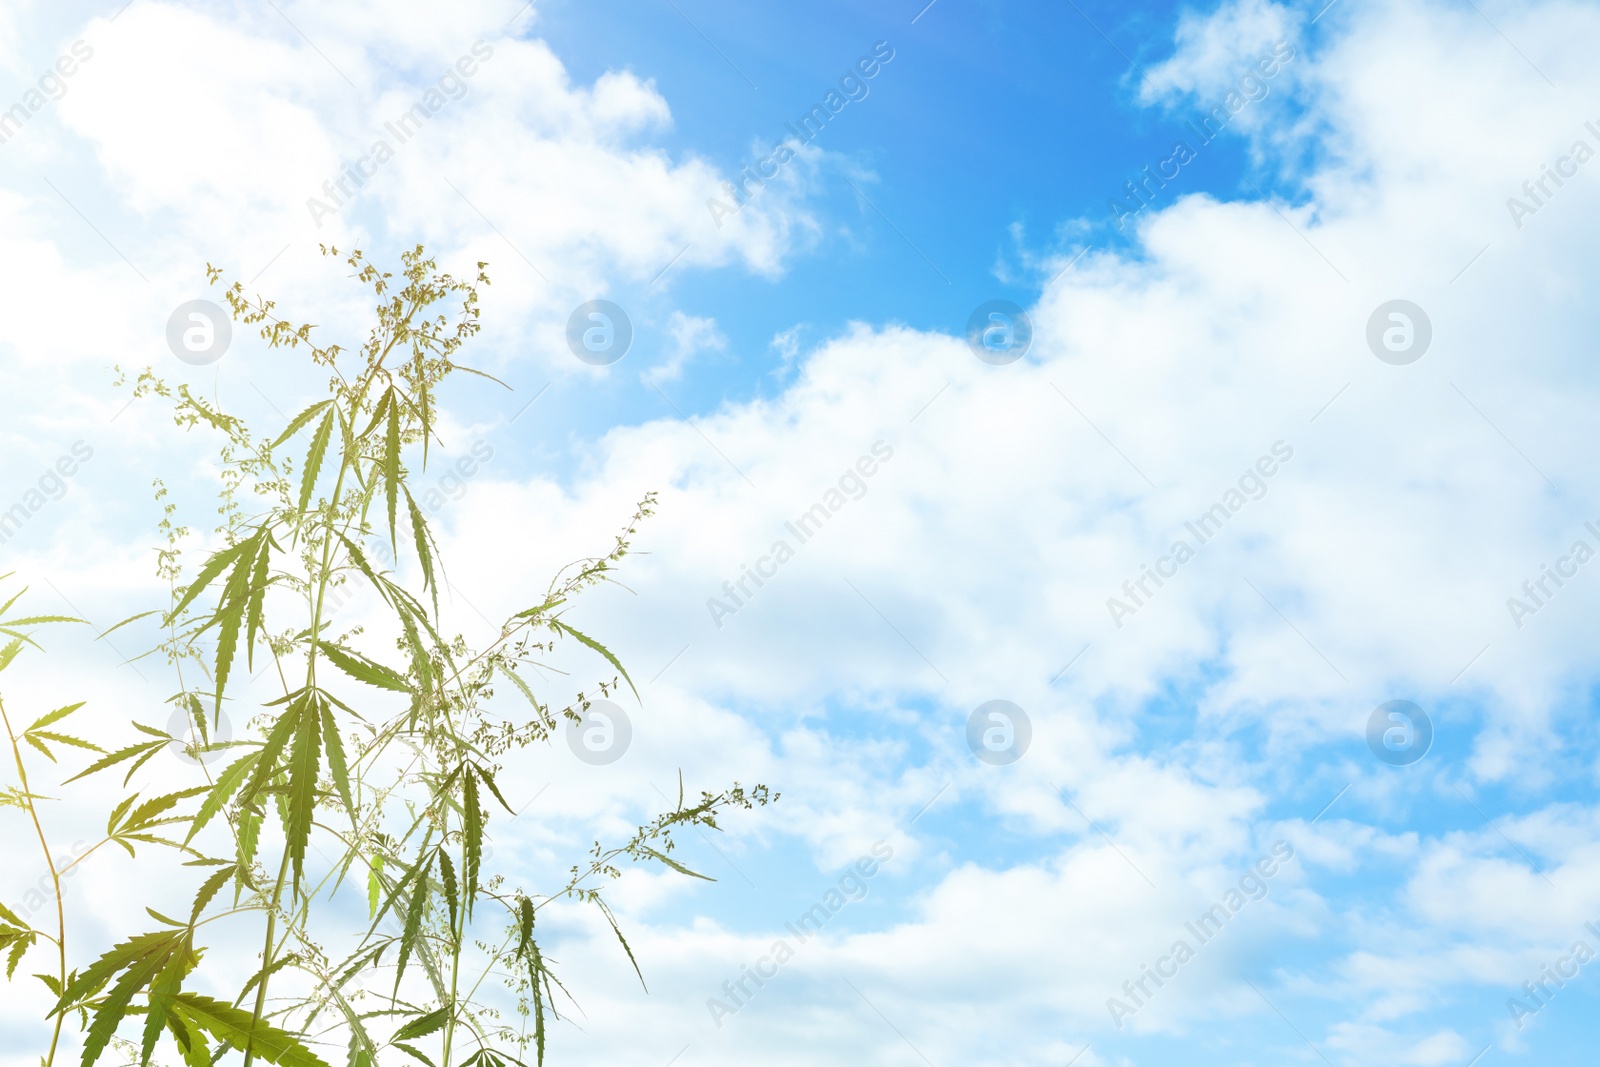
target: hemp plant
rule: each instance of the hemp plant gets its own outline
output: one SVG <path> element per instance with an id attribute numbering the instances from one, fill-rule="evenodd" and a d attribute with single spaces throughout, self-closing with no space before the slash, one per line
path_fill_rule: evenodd
<path id="1" fill-rule="evenodd" d="M 501 757 L 549 739 L 565 719 L 578 722 L 591 701 L 632 683 L 616 655 L 568 621 L 574 597 L 611 577 L 656 501 L 649 493 L 605 554 L 569 565 L 480 648 L 440 632 L 439 595 L 445 563 L 410 485 L 437 443 L 438 389 L 458 371 L 489 377 L 456 362 L 459 349 L 477 332 L 484 263 L 471 282 L 441 272 L 420 246 L 403 255 L 399 278 L 379 270 L 360 253 L 323 249 L 376 297 L 376 322 L 359 349 L 316 343 L 311 325 L 292 325 L 236 282 L 222 292 L 235 320 L 257 329 L 270 348 L 302 352 L 329 374 L 327 394 L 270 435 L 255 435 L 240 418 L 144 370 L 133 393 L 169 399 L 180 427 L 218 433 L 219 544 L 187 580 L 181 556 L 192 531 L 180 525 L 164 484 L 158 572 L 171 588 L 168 606 L 117 623 L 155 618 L 161 630 L 148 654 L 164 657 L 177 682 L 170 702 L 193 727 L 187 740 L 135 721 L 138 739 L 95 760 L 76 778 L 120 772 L 124 788 L 151 774 L 150 760 L 177 743 L 194 756 L 196 782 L 174 790 L 132 794 L 112 812 L 109 836 L 128 849 L 166 848 L 196 882 L 189 912 L 173 918 L 147 908 L 156 924 L 69 971 L 63 942 L 51 1020 L 78 1019 L 85 1067 L 114 1047 L 146 1066 L 160 1049 L 174 1049 L 188 1067 L 261 1061 L 286 1067 L 368 1067 L 414 1060 L 430 1067 L 503 1067 L 545 1057 L 548 1030 L 567 994 L 541 948 L 540 913 L 562 899 L 598 910 L 642 981 L 642 972 L 601 891 L 627 861 L 643 861 L 702 878 L 673 857 L 675 830 L 717 826 L 719 814 L 776 800 L 765 786 L 732 786 L 677 803 L 613 845 L 598 843 L 553 886 L 515 887 L 487 867 L 492 822 L 514 815 L 503 790 Z M 530 673 L 568 641 L 612 675 L 555 710 L 537 695 Z M 223 715 L 241 702 L 240 666 L 253 675 L 258 654 L 276 694 L 257 703 L 244 739 L 224 740 Z M 388 651 L 359 627 L 340 630 L 336 606 L 364 589 L 392 642 Z M 200 938 L 255 925 L 260 957 L 206 956 Z M 493 700 L 500 685 L 522 711 L 508 720 Z M 248 975 L 226 999 L 210 996 L 232 975 Z M 380 561 L 412 559 L 410 580 Z"/>
<path id="2" fill-rule="evenodd" d="M 33 792 L 27 765 L 41 754 L 53 764 L 63 749 L 73 748 L 96 752 L 105 751 L 91 742 L 63 732 L 62 722 L 84 706 L 81 702 L 48 711 L 20 730 L 14 727 L 4 696 L 0 691 L 0 727 L 4 728 L 17 778 L 16 784 L 0 791 L 0 809 L 15 808 L 25 815 L 42 854 L 45 873 L 21 902 L 20 913 L 0 901 L 0 956 L 4 956 L 7 981 L 13 980 L 19 965 L 30 950 L 45 944 L 55 949 L 55 972 L 35 975 L 58 998 L 68 981 L 68 930 L 62 891 L 62 880 L 72 876 L 85 855 L 80 846 L 71 860 L 60 856 L 52 847 L 39 804 L 49 798 Z M 41 647 L 31 634 L 40 625 L 83 621 L 71 617 L 47 615 L 5 617 L 28 590 L 22 589 L 0 606 L 0 637 L 7 642 L 0 649 L 0 673 L 9 668 L 27 646 Z M 41 1059 L 51 1062 L 59 1046 L 65 1017 L 56 1013 L 48 1052 Z M 54 903 L 54 923 L 49 930 L 34 928 L 31 917 Z M 11 574 L 0 575 L 0 583 L 10 578 Z"/>

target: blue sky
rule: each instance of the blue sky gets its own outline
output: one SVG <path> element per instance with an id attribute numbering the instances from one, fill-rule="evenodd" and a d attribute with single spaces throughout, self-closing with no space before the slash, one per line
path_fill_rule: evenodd
<path id="1" fill-rule="evenodd" d="M 1177 6 L 1149 5 L 1131 13 L 1116 5 L 966 5 L 906 12 L 839 4 L 786 12 L 662 5 L 646 11 L 603 5 L 559 5 L 541 12 L 540 33 L 563 53 L 575 78 L 591 78 L 620 67 L 651 77 L 675 108 L 676 128 L 656 142 L 669 154 L 704 156 L 730 175 L 759 158 L 878 41 L 888 42 L 896 57 L 868 82 L 869 96 L 848 106 L 818 140 L 835 157 L 817 182 L 814 201 L 827 206 L 825 231 L 775 279 L 686 270 L 671 279 L 674 305 L 714 317 L 730 341 L 727 354 L 684 381 L 672 398 L 689 411 L 774 392 L 783 364 L 771 341 L 796 326 L 805 345 L 835 334 L 853 320 L 959 333 L 974 306 L 992 298 L 1029 304 L 1049 278 L 1086 245 L 1127 244 L 1106 203 L 1146 164 L 1166 157 L 1186 115 L 1138 105 L 1131 64 L 1160 59 L 1178 19 Z M 1237 196 L 1244 151 L 1225 139 L 1202 153 L 1172 190 Z M 637 418 L 656 414 L 662 401 L 645 391 L 626 409 Z M 627 294 L 647 306 L 653 286 L 643 278 Z"/>
<path id="2" fill-rule="evenodd" d="M 1510 608 L 1600 517 L 1592 453 L 1595 166 L 1582 161 L 1521 220 L 1507 201 L 1599 139 L 1593 3 L 1274 2 L 819 4 L 788 12 L 691 0 L 378 5 L 203 5 L 137 0 L 124 9 L 21 3 L 0 16 L 0 111 L 81 39 L 95 53 L 0 151 L 1 515 L 80 439 L 94 454 L 0 551 L 42 597 L 109 622 L 158 600 L 150 479 L 164 476 L 205 548 L 216 481 L 204 444 L 113 387 L 110 366 L 152 366 L 268 428 L 321 386 L 241 328 L 219 363 L 191 367 L 166 347 L 165 322 L 215 263 L 347 345 L 365 329 L 360 298 L 317 253 L 317 243 L 358 244 L 382 262 L 423 241 L 454 271 L 490 261 L 484 332 L 468 356 L 517 390 L 471 379 L 449 393 L 444 455 L 493 452 L 435 516 L 454 569 L 447 621 L 470 636 L 533 599 L 555 567 L 605 544 L 646 490 L 663 496 L 622 581 L 574 609 L 641 680 L 632 747 L 615 765 L 585 766 L 560 743 L 505 770 L 533 811 L 505 825 L 495 859 L 533 881 L 657 808 L 680 772 L 691 789 L 760 779 L 784 800 L 682 848 L 715 884 L 630 872 L 616 896 L 653 992 L 633 987 L 607 930 L 562 918 L 556 951 L 587 1014 L 554 1039 L 565 1063 L 775 1063 L 1194 1065 L 1575 1063 L 1591 1043 L 1600 961 L 1587 966 L 1520 1027 L 1507 1002 L 1581 940 L 1600 952 L 1600 738 L 1595 724 L 1594 565 L 1577 565 L 1521 618 Z M 171 681 L 98 643 L 63 638 L 7 702 L 78 686 L 105 726 L 159 712 Z M 306 202 L 479 40 L 493 56 L 347 208 L 317 226 Z M 708 1001 L 881 840 L 895 855 L 748 1007 L 717 1025 Z M 882 41 L 894 55 L 769 186 L 719 228 L 705 205 Z M 1216 938 L 1120 1021 L 1125 989 L 1279 841 L 1296 852 Z M 893 451 L 777 574 L 721 618 L 712 604 L 879 442 Z M 575 307 L 614 300 L 633 320 L 633 347 L 609 367 L 579 362 L 564 339 Z M 1027 309 L 1034 343 L 1009 366 L 979 361 L 963 336 L 975 307 L 996 299 Z M 985 763 L 967 742 L 969 715 L 995 698 L 1023 707 L 1034 739 L 1014 763 Z M 1435 731 L 1425 756 L 1397 766 L 1372 746 L 1369 718 L 1389 700 L 1414 701 Z M 149 874 L 109 863 L 72 887 L 110 930 Z M 1183 142 L 1194 152 L 1134 223 L 1118 227 L 1107 204 Z M 1393 302 L 1420 309 L 1433 328 L 1427 349 L 1379 350 Z M 1194 550 L 1158 584 L 1127 590 L 1183 540 Z M 0 1007 L 0 1032 L 31 1035 L 29 1002 Z M 1227 518 L 1204 545 L 1186 526 L 1221 501 Z M 1189 125 L 1223 105 L 1229 128 L 1204 144 Z"/>

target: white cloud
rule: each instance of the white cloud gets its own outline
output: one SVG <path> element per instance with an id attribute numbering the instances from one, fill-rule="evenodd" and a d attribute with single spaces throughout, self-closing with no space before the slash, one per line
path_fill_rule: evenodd
<path id="1" fill-rule="evenodd" d="M 1229 0 L 1210 12 L 1187 10 L 1179 17 L 1173 56 L 1150 68 L 1140 85 L 1140 99 L 1147 103 L 1187 94 L 1200 97 L 1210 102 L 1219 102 L 1226 93 L 1237 89 L 1240 76 L 1250 73 L 1258 58 L 1273 55 L 1273 44 L 1298 39 L 1305 16 L 1291 8 L 1268 0 Z"/>
<path id="2" fill-rule="evenodd" d="M 679 379 L 688 365 L 698 357 L 710 352 L 720 352 L 726 349 L 727 341 L 712 318 L 686 315 L 680 311 L 674 311 L 665 326 L 671 345 L 664 360 L 645 371 L 641 377 L 648 384 L 654 385 Z"/>

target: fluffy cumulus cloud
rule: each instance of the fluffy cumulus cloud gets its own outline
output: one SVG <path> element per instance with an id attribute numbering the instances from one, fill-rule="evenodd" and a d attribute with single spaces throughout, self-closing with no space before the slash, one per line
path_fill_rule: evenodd
<path id="1" fill-rule="evenodd" d="M 698 356 L 726 349 L 726 337 L 718 330 L 715 320 L 701 316 L 689 316 L 680 311 L 672 313 L 666 327 L 672 343 L 665 361 L 649 369 L 643 376 L 645 382 L 652 384 L 676 380 L 682 377 L 685 367 Z"/>
<path id="2" fill-rule="evenodd" d="M 1273 44 L 1296 37 L 1306 16 L 1297 10 L 1265 0 L 1244 0 L 1210 11 L 1189 10 L 1182 17 L 1174 37 L 1174 54 L 1149 70 L 1140 83 L 1140 96 L 1147 102 L 1175 94 L 1185 93 L 1216 98 L 1235 88 L 1235 83 L 1261 53 L 1270 52 Z"/>
<path id="3" fill-rule="evenodd" d="M 1593 230 L 1600 212 L 1581 161 L 1600 149 L 1600 79 L 1588 57 L 1600 12 L 1585 4 L 1338 4 L 1324 13 L 1244 0 L 1181 21 L 1171 54 L 1142 81 L 1144 100 L 1220 99 L 1277 39 L 1296 49 L 1281 99 L 1241 129 L 1284 197 L 1187 195 L 1140 218 L 1132 244 L 1095 248 L 1042 288 L 1028 357 L 1005 367 L 977 361 L 963 339 L 867 321 L 801 348 L 779 393 L 694 416 L 618 425 L 590 444 L 581 474 L 560 483 L 489 464 L 441 514 L 461 628 L 516 608 L 551 569 L 600 545 L 647 489 L 662 493 L 625 579 L 581 608 L 635 670 L 644 698 L 627 773 L 554 770 L 539 810 L 584 827 L 570 839 L 518 821 L 508 846 L 534 866 L 649 807 L 676 782 L 751 777 L 781 785 L 785 799 L 702 854 L 726 880 L 704 892 L 641 873 L 619 883 L 619 907 L 656 992 L 630 992 L 608 929 L 568 920 L 559 947 L 588 1019 L 557 1036 L 558 1054 L 584 1064 L 694 1050 L 684 1062 L 1158 1063 L 1217 1017 L 1275 1056 L 1437 1065 L 1522 1047 L 1502 1003 L 1600 921 L 1590 699 L 1600 487 L 1591 459 Z M 6 287 L 82 328 L 8 327 L 5 375 L 51 356 L 45 379 L 158 328 L 182 267 L 214 244 L 256 265 L 291 244 L 273 276 L 288 295 L 316 296 L 314 240 L 346 241 L 373 224 L 438 245 L 453 263 L 516 252 L 517 295 L 493 297 L 512 324 L 544 323 L 615 276 L 647 279 L 678 254 L 700 269 L 776 273 L 812 225 L 798 186 L 708 230 L 702 202 L 722 179 L 710 165 L 651 147 L 673 103 L 632 73 L 576 84 L 546 44 L 506 32 L 499 6 L 444 20 L 284 5 L 325 56 L 277 21 L 144 2 L 87 32 L 98 52 L 59 109 L 70 153 L 152 225 L 183 217 L 138 269 L 36 217 L 65 209 L 50 190 L 0 188 Z M 436 115 L 318 228 L 305 208 L 481 39 L 492 51 Z M 1436 752 L 1409 768 L 1379 763 L 1366 740 L 1372 708 L 1403 696 L 1431 712 Z M 969 711 L 1001 696 L 1027 709 L 1033 740 L 1015 765 L 979 763 L 965 740 Z M 96 533 L 101 565 L 41 544 L 21 561 L 71 592 L 110 582 L 134 541 Z M 1419 361 L 1381 360 L 1369 342 L 1375 311 L 1399 299 L 1423 308 L 1432 339 Z M 664 308 L 675 345 L 647 379 L 666 383 L 725 342 L 712 320 Z M 825 899 L 875 842 L 891 853 L 840 910 Z M 839 924 L 802 938 L 788 927 L 820 901 Z M 91 317 L 59 305 L 60 292 L 92 290 L 102 307 Z M 802 872 L 762 861 L 781 842 L 799 845 Z M 106 433 L 133 449 L 151 429 L 132 418 Z M 492 420 L 463 430 L 508 442 L 515 428 Z M 556 345 L 517 358 L 551 364 Z"/>
<path id="4" fill-rule="evenodd" d="M 670 159 L 650 138 L 673 123 L 670 107 L 650 83 L 622 70 L 576 85 L 546 43 L 507 27 L 500 5 L 476 4 L 442 16 L 423 12 L 408 29 L 402 13 L 359 8 L 332 14 L 288 3 L 256 12 L 141 2 L 72 30 L 90 56 L 67 81 L 67 91 L 3 147 L 28 159 L 56 191 L 8 222 L 6 281 L 35 313 L 6 338 L 23 359 L 101 361 L 113 337 L 137 334 L 196 287 L 194 263 L 225 249 L 245 280 L 267 272 L 283 298 L 308 299 L 318 243 L 349 245 L 376 231 L 515 266 L 517 295 L 486 294 L 498 336 L 559 336 L 566 309 L 616 283 L 649 280 L 669 264 L 777 272 L 785 253 L 813 229 L 794 181 L 716 227 L 703 206 L 726 178 L 694 155 Z M 105 307 L 88 328 L 63 333 L 50 325 L 74 317 L 64 295 L 93 291 Z M 57 265 L 58 249 L 33 247 L 28 238 L 50 230 L 77 254 Z M 105 192 L 124 205 L 114 223 L 92 205 Z M 67 220 L 84 229 L 62 236 Z M 560 342 L 538 352 L 553 358 Z"/>

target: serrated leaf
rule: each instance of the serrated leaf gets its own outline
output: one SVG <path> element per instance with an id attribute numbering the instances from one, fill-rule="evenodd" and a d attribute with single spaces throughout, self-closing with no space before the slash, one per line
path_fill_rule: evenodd
<path id="1" fill-rule="evenodd" d="M 213 1067 L 213 1060 L 206 1047 L 204 1036 L 185 1021 L 169 1013 L 166 1020 L 167 1028 L 179 1050 L 181 1056 L 186 1067 Z"/>
<path id="2" fill-rule="evenodd" d="M 436 1067 L 432 1060 L 420 1051 L 411 1045 L 403 1042 L 395 1042 L 393 1046 L 405 1052 L 428 1067 Z"/>
<path id="3" fill-rule="evenodd" d="M 419 858 L 420 867 L 414 866 L 410 874 L 415 877 L 403 930 L 394 989 L 398 991 L 405 967 L 416 946 L 428 900 L 427 883 L 432 861 L 431 852 L 425 861 Z"/>
<path id="4" fill-rule="evenodd" d="M 192 993 L 182 993 L 173 998 L 172 1011 L 190 1024 L 237 1049 L 249 1049 L 252 1054 L 277 1067 L 327 1067 L 329 1066 L 291 1035 L 261 1020 L 255 1020 L 250 1012 Z"/>
<path id="5" fill-rule="evenodd" d="M 250 576 L 254 569 L 257 552 L 261 551 L 266 532 L 264 526 L 255 536 L 243 543 L 250 549 L 240 555 L 226 583 L 213 620 L 221 624 L 216 647 L 214 674 L 215 681 L 214 710 L 219 714 L 226 684 L 230 674 L 240 632 L 249 600 Z"/>
<path id="6" fill-rule="evenodd" d="M 260 752 L 252 773 L 240 796 L 241 804 L 252 804 L 278 769 L 278 761 L 294 736 L 303 710 L 310 698 L 305 691 L 299 691 L 274 724 Z"/>
<path id="7" fill-rule="evenodd" d="M 306 425 L 320 412 L 332 404 L 333 400 L 325 400 L 316 403 L 305 409 L 294 418 L 280 435 L 269 447 L 274 450 L 281 445 Z"/>
<path id="8" fill-rule="evenodd" d="M 321 765 L 321 747 L 322 725 L 321 702 L 311 698 L 302 707 L 289 762 L 288 822 L 285 827 L 286 841 L 297 882 L 303 874 L 303 863 L 315 811 L 317 781 Z"/>
<path id="9" fill-rule="evenodd" d="M 565 602 L 565 597 L 552 597 L 540 605 L 527 609 L 514 615 L 511 619 L 531 619 L 556 607 Z"/>
<path id="10" fill-rule="evenodd" d="M 104 753 L 103 749 L 91 743 L 75 737 L 48 731 L 33 730 L 29 732 L 27 736 L 41 739 L 90 751 Z"/>
<path id="11" fill-rule="evenodd" d="M 251 574 L 248 595 L 246 647 L 248 668 L 253 671 L 253 653 L 258 633 L 264 629 L 264 605 L 265 595 L 270 584 L 269 573 L 273 540 L 268 532 L 261 541 Z"/>
<path id="12" fill-rule="evenodd" d="M 115 828 L 121 820 L 124 814 L 128 811 L 138 798 L 137 793 L 126 798 L 115 807 L 108 817 L 107 826 L 107 835 L 114 835 Z"/>
<path id="13" fill-rule="evenodd" d="M 315 432 L 309 448 L 302 473 L 302 479 L 297 508 L 298 513 L 304 515 L 314 490 L 324 459 L 334 423 L 334 411 L 329 410 Z"/>
<path id="14" fill-rule="evenodd" d="M 552 619 L 551 624 L 561 631 L 573 636 L 586 646 L 602 655 L 621 675 L 627 682 L 637 698 L 638 691 L 620 662 L 607 648 L 558 619 Z"/>
<path id="15" fill-rule="evenodd" d="M 170 699 L 169 703 L 187 711 L 195 732 L 198 736 L 202 747 L 209 746 L 210 742 L 209 730 L 203 706 L 198 695 L 193 693 L 183 692 Z"/>
<path id="16" fill-rule="evenodd" d="M 153 798 L 131 809 L 130 805 L 138 798 L 138 794 L 128 797 L 114 809 L 108 821 L 107 835 L 110 839 L 129 852 L 130 856 L 137 856 L 131 842 L 158 844 L 191 852 L 186 845 L 150 833 L 157 827 L 187 821 L 181 816 L 158 817 L 171 810 L 179 801 L 210 791 L 207 785 Z"/>
<path id="17" fill-rule="evenodd" d="M 154 797 L 128 812 L 122 826 L 122 831 L 140 831 L 172 821 L 156 817 L 172 809 L 180 801 L 209 792 L 211 786 L 200 786 Z"/>
<path id="18" fill-rule="evenodd" d="M 418 410 L 419 418 L 421 423 L 423 452 L 422 465 L 424 472 L 427 467 L 432 430 L 430 395 L 428 389 L 424 388 L 419 391 L 419 403 L 413 406 L 414 410 Z M 416 358 L 416 369 L 421 373 L 423 366 L 422 358 L 419 352 Z"/>
<path id="19" fill-rule="evenodd" d="M 317 645 L 332 663 L 345 673 L 359 681 L 380 688 L 403 693 L 411 694 L 412 690 L 403 677 L 389 668 L 349 649 L 319 640 Z"/>
<path id="20" fill-rule="evenodd" d="M 505 811 L 515 819 L 517 812 L 510 807 L 499 789 L 491 772 L 481 766 L 474 765 L 474 769 L 481 780 L 486 785 Z"/>
<path id="21" fill-rule="evenodd" d="M 437 617 L 438 609 L 438 588 L 435 576 L 433 554 L 430 548 L 431 534 L 423 517 L 409 489 L 404 489 L 414 536 L 415 545 L 424 577 L 424 588 L 432 592 L 435 613 Z"/>
<path id="22" fill-rule="evenodd" d="M 523 954 L 531 943 L 536 921 L 536 913 L 532 900 L 525 896 L 519 896 L 516 919 L 518 923 L 519 939 L 518 954 Z"/>
<path id="23" fill-rule="evenodd" d="M 167 966 L 175 952 L 185 950 L 184 932 L 161 931 L 136 936 L 111 948 L 85 970 L 77 974 L 62 993 L 50 1016 L 75 1008 L 119 973 L 123 975 L 108 993 L 94 1005 L 95 1017 L 85 1037 L 82 1062 L 87 1067 L 95 1062 L 114 1034 L 136 992 L 148 984 Z"/>
<path id="24" fill-rule="evenodd" d="M 396 535 L 398 492 L 400 481 L 400 413 L 398 403 L 391 403 L 389 409 L 383 464 L 388 519 L 391 536 L 391 545 L 398 556 L 398 548 Z"/>
<path id="25" fill-rule="evenodd" d="M 24 732 L 32 732 L 60 721 L 85 705 L 87 702 L 80 702 L 54 710 L 46 714 L 27 727 Z"/>
<path id="26" fill-rule="evenodd" d="M 537 1054 L 537 1063 L 542 1067 L 544 1060 L 547 1034 L 544 1007 L 544 994 L 540 987 L 540 978 L 547 974 L 541 952 L 536 943 L 530 939 L 528 943 L 528 955 L 531 991 L 534 1004 L 535 1020 L 535 1039 Z"/>
<path id="27" fill-rule="evenodd" d="M 393 399 L 394 390 L 391 385 L 380 397 L 374 408 L 372 417 L 368 424 L 358 435 L 358 439 L 364 441 L 373 431 L 383 419 Z"/>
<path id="28" fill-rule="evenodd" d="M 450 1021 L 451 1013 L 447 1007 L 442 1007 L 434 1011 L 413 1019 L 395 1032 L 393 1039 L 397 1041 L 411 1041 L 442 1029 Z"/>
<path id="29" fill-rule="evenodd" d="M 150 616 L 162 614 L 158 609 L 152 609 L 131 616 L 120 621 L 98 635 L 97 640 L 103 639 L 120 628 L 131 623 Z"/>
<path id="30" fill-rule="evenodd" d="M 493 375 L 479 369 L 452 362 L 452 369 L 458 371 L 485 378 L 500 385 L 509 391 L 515 391 L 513 387 Z"/>
<path id="31" fill-rule="evenodd" d="M 24 930 L 30 930 L 29 925 L 1 902 L 0 903 L 0 921 L 3 921 L 13 927 Z"/>
<path id="32" fill-rule="evenodd" d="M 412 668 L 417 676 L 420 691 L 414 694 L 414 701 L 421 699 L 421 693 L 432 691 L 433 673 L 432 661 L 422 643 L 421 638 L 412 613 L 402 602 L 396 604 L 397 614 L 402 627 L 402 633 L 412 657 Z"/>
<path id="33" fill-rule="evenodd" d="M 240 808 L 237 825 L 236 868 L 241 883 L 246 886 L 253 886 L 250 871 L 259 843 L 260 832 L 265 819 L 264 813 L 259 805 L 245 805 Z"/>
<path id="34" fill-rule="evenodd" d="M 298 958 L 294 953 L 287 953 L 277 958 L 271 965 L 257 971 L 252 976 L 244 985 L 236 999 L 241 1002 L 248 997 L 249 993 L 263 982 L 269 980 L 274 975 L 297 962 Z"/>
<path id="35" fill-rule="evenodd" d="M 221 867 L 207 879 L 198 892 L 193 903 L 190 920 L 191 924 L 196 921 L 205 908 L 225 884 L 234 877 L 235 865 L 226 865 Z"/>
<path id="36" fill-rule="evenodd" d="M 516 671 L 503 663 L 496 664 L 501 673 L 515 685 L 537 712 L 543 709 L 532 690 Z"/>
<path id="37" fill-rule="evenodd" d="M 260 756 L 260 752 L 252 752 L 229 765 L 219 776 L 195 814 L 185 843 L 190 842 L 213 817 L 220 812 L 242 784 Z"/>
<path id="38" fill-rule="evenodd" d="M 11 944 L 6 963 L 6 977 L 8 981 L 12 979 L 19 964 L 26 953 L 36 942 L 36 935 L 31 934 L 25 937 L 19 937 Z"/>
<path id="39" fill-rule="evenodd" d="M 180 991 L 182 978 L 186 970 L 186 953 L 175 953 L 151 985 L 147 997 L 147 1015 L 140 1067 L 148 1067 L 157 1041 L 165 1028 L 172 996 Z"/>
<path id="40" fill-rule="evenodd" d="M 641 986 L 648 990 L 637 960 L 634 955 L 611 911 L 601 898 L 595 896 L 594 901 L 607 920 L 625 951 L 641 982 Z"/>
<path id="41" fill-rule="evenodd" d="M 194 581 L 187 589 L 183 597 L 168 615 L 168 619 L 176 619 L 224 569 L 236 560 L 250 546 L 250 539 L 245 539 L 226 549 L 220 550 L 209 557 Z"/>
<path id="42" fill-rule="evenodd" d="M 667 855 L 646 845 L 640 844 L 642 851 L 681 874 L 698 879 L 714 882 L 716 879 L 694 871 Z"/>
<path id="43" fill-rule="evenodd" d="M 334 988 L 332 994 L 351 1032 L 347 1067 L 378 1067 L 378 1049 L 367 1031 L 361 1018 L 344 997 Z"/>
<path id="44" fill-rule="evenodd" d="M 381 873 L 385 858 L 380 854 L 374 856 L 369 866 L 368 885 L 369 920 L 375 920 L 382 890 L 382 884 Z"/>
<path id="45" fill-rule="evenodd" d="M 344 545 L 352 560 L 360 571 L 369 581 L 386 603 L 393 604 L 384 583 L 371 567 L 358 545 L 352 541 L 342 532 L 336 531 L 340 540 Z"/>
<path id="46" fill-rule="evenodd" d="M 483 816 L 480 803 L 477 778 L 469 764 L 464 769 L 462 785 L 463 835 L 465 846 L 466 907 L 468 916 L 472 915 L 474 902 L 478 892 L 483 838 Z"/>
<path id="47" fill-rule="evenodd" d="M 354 824 L 357 815 L 343 743 L 333 712 L 331 704 L 323 704 L 321 711 L 323 744 L 328 757 L 329 770 L 340 796 Z"/>
<path id="48" fill-rule="evenodd" d="M 83 1067 L 91 1067 L 109 1043 L 127 1012 L 128 1007 L 140 984 L 139 979 L 147 979 L 155 975 L 144 972 L 156 970 L 155 965 L 146 962 L 139 971 L 131 972 L 118 981 L 111 991 L 96 1005 L 92 1022 L 85 1036 L 82 1057 Z"/>
<path id="49" fill-rule="evenodd" d="M 135 759 L 125 775 L 124 786 L 128 785 L 132 777 L 142 767 L 166 748 L 170 741 L 166 744 L 157 744 L 147 745 L 145 751 Z"/>
<path id="50" fill-rule="evenodd" d="M 453 938 L 455 935 L 459 909 L 459 891 L 454 864 L 446 848 L 442 844 L 438 851 L 438 856 L 441 879 L 449 911 L 450 927 Z"/>

